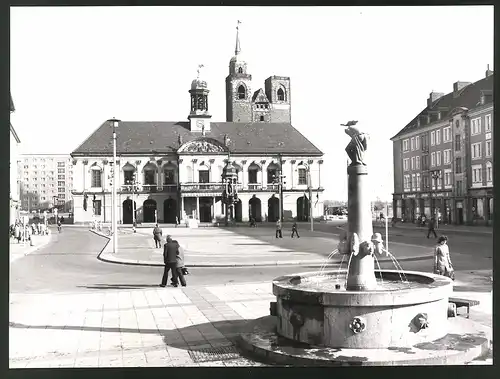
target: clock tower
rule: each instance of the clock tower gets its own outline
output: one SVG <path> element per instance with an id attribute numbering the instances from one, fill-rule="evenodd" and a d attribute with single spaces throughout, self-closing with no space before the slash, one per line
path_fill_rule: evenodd
<path id="1" fill-rule="evenodd" d="M 190 122 L 190 130 L 193 132 L 199 132 L 203 134 L 210 131 L 210 122 L 211 116 L 208 111 L 208 96 L 209 92 L 207 82 L 200 77 L 200 72 L 204 65 L 199 65 L 197 78 L 192 81 L 190 90 L 189 91 L 191 99 L 191 109 L 188 118 Z"/>

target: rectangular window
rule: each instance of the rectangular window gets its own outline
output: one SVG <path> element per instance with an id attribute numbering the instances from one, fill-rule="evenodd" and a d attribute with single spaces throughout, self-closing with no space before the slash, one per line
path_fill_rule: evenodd
<path id="1" fill-rule="evenodd" d="M 153 170 L 145 170 L 144 173 L 144 184 L 147 185 L 152 185 L 156 184 L 155 181 L 156 176 L 156 172 Z"/>
<path id="2" fill-rule="evenodd" d="M 169 184 L 175 184 L 175 171 L 172 169 L 168 169 L 164 171 L 164 184 L 168 185 Z"/>
<path id="3" fill-rule="evenodd" d="M 57 162 L 57 167 L 65 167 L 65 162 Z"/>
<path id="4" fill-rule="evenodd" d="M 441 189 L 442 187 L 442 179 L 443 178 L 439 177 L 437 179 L 437 189 Z"/>
<path id="5" fill-rule="evenodd" d="M 133 183 L 134 171 L 132 170 L 125 170 L 123 171 L 124 183 L 126 185 L 128 185 Z"/>
<path id="6" fill-rule="evenodd" d="M 101 214 L 102 205 L 101 204 L 101 200 L 97 200 L 93 201 L 94 210 L 94 214 L 98 216 L 102 215 Z"/>
<path id="7" fill-rule="evenodd" d="M 461 161 L 461 157 L 457 157 L 455 161 L 455 173 L 460 174 L 458 173 L 462 173 Z"/>
<path id="8" fill-rule="evenodd" d="M 406 157 L 403 161 L 403 169 L 404 171 L 408 171 L 409 169 L 409 159 L 407 158 Z"/>
<path id="9" fill-rule="evenodd" d="M 58 190 L 59 193 L 65 193 L 65 187 L 59 187 Z"/>
<path id="10" fill-rule="evenodd" d="M 471 135 L 476 135 L 481 133 L 481 118 L 478 118 L 471 120 Z"/>
<path id="11" fill-rule="evenodd" d="M 307 183 L 307 174 L 306 169 L 302 168 L 299 168 L 298 171 L 298 185 L 306 185 Z"/>
<path id="12" fill-rule="evenodd" d="M 423 135 L 421 138 L 421 150 L 423 151 L 427 151 L 428 149 L 428 140 L 427 135 Z"/>
<path id="13" fill-rule="evenodd" d="M 485 155 L 486 157 L 490 157 L 491 155 L 491 140 L 489 140 L 485 142 Z"/>
<path id="14" fill-rule="evenodd" d="M 60 194 L 62 193 L 58 194 L 58 199 L 65 199 L 65 194 Z"/>
<path id="15" fill-rule="evenodd" d="M 451 149 L 448 149 L 444 151 L 444 164 L 450 164 L 451 162 Z"/>
<path id="16" fill-rule="evenodd" d="M 477 143 L 472 144 L 471 148 L 472 152 L 471 150 L 472 159 L 477 159 L 481 158 L 481 142 Z"/>
<path id="17" fill-rule="evenodd" d="M 492 165 L 487 163 L 486 166 L 487 182 L 491 183 L 492 181 Z"/>
<path id="18" fill-rule="evenodd" d="M 461 180 L 457 180 L 456 183 L 456 194 L 459 196 L 461 196 L 462 192 L 462 182 Z"/>
<path id="19" fill-rule="evenodd" d="M 58 181 L 58 186 L 65 186 L 65 182 L 63 181 Z"/>
<path id="20" fill-rule="evenodd" d="M 451 127 L 447 127 L 443 129 L 443 142 L 450 142 L 451 140 Z"/>
<path id="21" fill-rule="evenodd" d="M 65 180 L 65 175 L 58 175 L 58 180 Z"/>
<path id="22" fill-rule="evenodd" d="M 258 170 L 254 169 L 249 169 L 248 172 L 248 183 L 251 184 L 257 184 L 257 178 Z M 300 181 L 300 168 L 299 170 L 299 183 Z"/>
<path id="23" fill-rule="evenodd" d="M 485 118 L 485 132 L 491 132 L 491 115 L 486 115 Z"/>
<path id="24" fill-rule="evenodd" d="M 415 161 L 417 171 L 419 168 L 420 170 L 420 156 L 417 156 L 416 159 L 416 163 Z"/>
<path id="25" fill-rule="evenodd" d="M 415 137 L 411 137 L 410 141 L 411 151 L 414 151 L 415 147 Z"/>
<path id="26" fill-rule="evenodd" d="M 98 188 L 102 187 L 102 171 L 98 169 L 91 169 L 91 187 Z"/>
<path id="27" fill-rule="evenodd" d="M 272 184 L 274 180 L 277 180 L 277 170 L 275 169 L 268 169 L 267 172 L 267 182 L 268 184 Z"/>
<path id="28" fill-rule="evenodd" d="M 436 166 L 436 154 L 437 153 L 433 152 L 431 154 L 431 167 L 432 167 Z"/>
<path id="29" fill-rule="evenodd" d="M 472 166 L 472 180 L 474 184 L 482 184 L 482 167 L 480 166 Z"/>
<path id="30" fill-rule="evenodd" d="M 437 132 L 433 131 L 431 133 L 431 146 L 434 146 L 436 143 L 436 133 Z"/>
<path id="31" fill-rule="evenodd" d="M 404 139 L 406 140 L 403 140 L 403 152 L 409 151 L 408 150 L 408 143 L 409 143 L 408 139 Z"/>
<path id="32" fill-rule="evenodd" d="M 419 146 L 420 144 L 420 137 L 416 136 L 418 137 L 415 137 L 415 150 L 417 150 L 421 147 Z"/>
<path id="33" fill-rule="evenodd" d="M 420 186 L 421 188 L 420 184 L 421 178 L 420 173 L 417 173 L 416 176 L 416 189 L 419 190 L 420 190 Z"/>
<path id="34" fill-rule="evenodd" d="M 441 142 L 441 130 L 436 130 L 436 145 L 439 145 Z"/>
<path id="35" fill-rule="evenodd" d="M 461 149 L 461 135 L 459 134 L 457 134 L 455 138 L 455 151 L 460 151 Z"/>
<path id="36" fill-rule="evenodd" d="M 436 152 L 436 165 L 439 166 L 441 165 L 441 151 L 437 151 L 439 152 Z"/>
<path id="37" fill-rule="evenodd" d="M 207 170 L 203 170 L 198 172 L 199 174 L 199 183 L 209 183 L 209 171 Z"/>
<path id="38" fill-rule="evenodd" d="M 411 160 L 411 170 L 414 170 L 415 168 L 415 157 L 412 157 Z"/>

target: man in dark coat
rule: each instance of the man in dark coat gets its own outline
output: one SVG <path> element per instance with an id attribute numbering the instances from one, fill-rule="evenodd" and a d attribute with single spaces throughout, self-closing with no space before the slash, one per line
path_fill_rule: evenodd
<path id="1" fill-rule="evenodd" d="M 177 263 L 176 268 L 177 277 L 183 287 L 187 285 L 184 274 L 185 269 L 187 273 L 187 269 L 185 268 L 184 257 L 184 251 L 182 247 L 180 245 L 177 240 L 173 240 L 174 243 L 177 243 L 178 247 Z M 177 279 L 173 276 L 171 280 L 171 284 L 176 287 L 177 287 L 178 283 L 175 279 Z"/>
<path id="2" fill-rule="evenodd" d="M 428 227 L 428 232 L 427 237 L 428 239 L 432 231 L 432 234 L 433 232 L 435 238 L 437 238 L 437 235 L 435 229 L 435 219 L 436 218 L 432 217 L 429 222 Z"/>
<path id="3" fill-rule="evenodd" d="M 153 235 L 155 243 L 155 247 L 157 248 L 161 248 L 161 244 L 162 232 L 161 228 L 159 228 L 158 224 L 156 224 L 154 229 L 153 230 Z"/>
<path id="4" fill-rule="evenodd" d="M 294 238 L 295 233 L 297 236 L 297 238 L 300 238 L 300 234 L 299 236 L 297 228 L 297 224 L 295 221 L 292 226 L 292 231 L 291 238 Z"/>
<path id="5" fill-rule="evenodd" d="M 177 257 L 179 253 L 179 244 L 175 241 L 173 241 L 171 237 L 167 235 L 167 241 L 164 246 L 164 250 L 163 254 L 165 267 L 164 268 L 164 272 L 161 284 L 160 285 L 161 287 L 165 287 L 167 283 L 168 279 L 168 274 L 171 269 L 172 273 L 172 282 L 177 284 L 173 286 L 177 287 L 178 278 L 177 271 Z"/>

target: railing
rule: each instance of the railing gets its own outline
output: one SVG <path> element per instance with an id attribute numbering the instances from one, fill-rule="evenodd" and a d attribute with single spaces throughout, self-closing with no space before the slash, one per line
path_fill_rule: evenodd
<path id="1" fill-rule="evenodd" d="M 196 191 L 216 191 L 220 192 L 224 189 L 224 185 L 221 183 L 189 183 L 185 184 L 181 184 L 181 191 L 191 192 Z"/>

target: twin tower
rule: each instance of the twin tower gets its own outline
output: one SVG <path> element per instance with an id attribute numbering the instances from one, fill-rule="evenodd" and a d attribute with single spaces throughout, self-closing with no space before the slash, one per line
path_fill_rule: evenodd
<path id="1" fill-rule="evenodd" d="M 264 89 L 261 88 L 253 93 L 251 87 L 252 77 L 247 70 L 247 64 L 242 58 L 239 37 L 239 27 L 237 27 L 235 55 L 231 58 L 229 66 L 229 74 L 226 78 L 226 122 L 245 123 L 257 122 L 270 123 L 291 123 L 291 102 L 290 81 L 290 77 L 272 76 L 265 80 Z"/>

